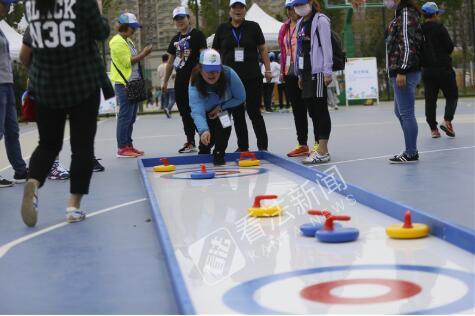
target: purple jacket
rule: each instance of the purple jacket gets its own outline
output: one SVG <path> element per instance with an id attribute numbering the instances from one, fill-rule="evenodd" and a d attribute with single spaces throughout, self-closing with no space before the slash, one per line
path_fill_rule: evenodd
<path id="1" fill-rule="evenodd" d="M 312 74 L 324 73 L 326 75 L 332 75 L 333 60 L 332 59 L 333 55 L 331 37 L 330 19 L 324 14 L 317 12 L 314 17 L 311 26 L 311 56 Z M 320 37 L 321 47 L 319 44 L 317 34 L 316 35 L 317 27 Z M 302 21 L 302 17 L 297 24 L 297 30 L 299 29 Z M 297 74 L 298 72 L 298 66 L 296 62 L 294 66 Z"/>

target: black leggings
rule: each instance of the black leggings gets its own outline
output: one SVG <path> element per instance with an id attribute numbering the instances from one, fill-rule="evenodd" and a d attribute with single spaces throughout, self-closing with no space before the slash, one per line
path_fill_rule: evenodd
<path id="1" fill-rule="evenodd" d="M 75 194 L 88 194 L 93 165 L 94 155 L 94 142 L 97 126 L 97 117 L 100 100 L 100 93 L 99 90 L 90 95 L 86 100 L 74 107 L 61 109 L 52 109 L 42 105 L 37 106 L 37 123 L 39 134 L 39 144 L 32 155 L 29 164 L 30 178 L 38 180 L 42 187 L 52 165 L 62 148 L 64 135 L 65 123 L 69 117 L 71 150 L 70 183 L 70 193 Z"/>
<path id="2" fill-rule="evenodd" d="M 448 121 L 452 121 L 457 107 L 458 97 L 458 90 L 455 75 L 455 73 L 452 68 L 427 68 L 429 69 L 424 69 L 422 78 L 424 83 L 425 93 L 425 108 L 426 120 L 432 130 L 437 128 L 436 113 L 438 94 L 441 89 L 446 100 L 444 119 Z"/>
<path id="3" fill-rule="evenodd" d="M 187 142 L 195 145 L 195 132 L 196 130 L 194 122 L 191 116 L 191 109 L 189 105 L 189 100 L 188 87 L 189 81 L 185 82 L 175 82 L 175 98 L 178 109 L 181 116 L 183 124 L 184 132 L 187 138 Z"/>
<path id="4" fill-rule="evenodd" d="M 238 143 L 238 148 L 246 152 L 249 148 L 249 143 L 246 119 L 244 114 L 246 110 L 252 123 L 257 140 L 257 146 L 259 150 L 268 150 L 268 139 L 265 122 L 260 111 L 260 107 L 262 87 L 262 78 L 257 78 L 255 79 L 242 79 L 246 93 L 246 106 L 240 106 L 232 110 L 232 114 L 234 121 L 235 132 L 236 132 Z"/>
<path id="5" fill-rule="evenodd" d="M 212 120 L 207 117 L 207 122 L 211 136 L 211 140 L 209 145 L 204 145 L 200 140 L 199 149 L 199 154 L 210 154 L 211 150 L 214 145 L 213 155 L 224 155 L 227 147 L 231 132 L 231 127 L 223 128 L 219 118 L 217 118 Z"/>
<path id="6" fill-rule="evenodd" d="M 273 91 L 274 91 L 275 83 L 265 83 L 263 84 L 264 100 L 264 105 L 266 110 L 268 110 L 272 108 Z"/>

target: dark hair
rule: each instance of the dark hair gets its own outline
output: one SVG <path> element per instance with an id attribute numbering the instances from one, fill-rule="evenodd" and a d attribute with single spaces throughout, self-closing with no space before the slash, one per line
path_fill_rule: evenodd
<path id="1" fill-rule="evenodd" d="M 209 96 L 208 89 L 210 87 L 212 91 L 216 93 L 219 97 L 223 97 L 227 88 L 228 83 L 224 72 L 222 67 L 220 77 L 215 85 L 211 86 L 204 80 L 200 73 L 201 69 L 201 65 L 199 64 L 194 67 L 192 73 L 190 81 L 192 86 L 195 86 L 201 95 L 205 97 Z"/>
<path id="2" fill-rule="evenodd" d="M 169 59 L 169 55 L 167 54 L 163 54 L 162 57 L 162 62 L 167 62 Z"/>
<path id="3" fill-rule="evenodd" d="M 430 19 L 436 16 L 437 14 L 438 13 L 431 14 L 427 14 L 429 13 L 422 12 L 423 15 L 425 19 Z"/>
<path id="4" fill-rule="evenodd" d="M 321 12 L 321 6 L 318 0 L 311 0 L 310 2 L 312 7 L 315 12 Z"/>
<path id="5" fill-rule="evenodd" d="M 36 6 L 40 13 L 40 15 L 45 15 L 49 12 L 53 12 L 56 4 L 56 0 L 37 0 L 36 2 Z"/>
<path id="6" fill-rule="evenodd" d="M 419 14 L 420 15 L 424 14 L 423 13 L 420 8 L 415 1 L 416 0 L 401 0 L 400 5 L 398 6 L 403 7 L 411 7 L 415 9 Z"/>
<path id="7" fill-rule="evenodd" d="M 123 24 L 119 24 L 118 28 L 118 32 L 124 33 L 128 31 L 129 25 L 130 24 L 127 23 Z"/>

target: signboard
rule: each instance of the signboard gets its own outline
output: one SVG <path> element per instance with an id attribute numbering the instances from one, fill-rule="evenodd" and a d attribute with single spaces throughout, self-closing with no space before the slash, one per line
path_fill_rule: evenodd
<path id="1" fill-rule="evenodd" d="M 369 57 L 365 58 L 349 58 L 346 64 L 345 71 L 345 84 L 347 104 L 349 100 L 357 100 L 376 99 L 379 105 L 378 73 L 377 68 L 377 62 L 375 57 Z"/>

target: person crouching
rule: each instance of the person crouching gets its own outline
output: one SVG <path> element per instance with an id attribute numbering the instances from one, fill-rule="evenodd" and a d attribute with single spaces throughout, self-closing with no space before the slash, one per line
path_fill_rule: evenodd
<path id="1" fill-rule="evenodd" d="M 201 52 L 199 63 L 193 70 L 189 87 L 189 95 L 191 114 L 197 129 L 200 136 L 199 154 L 210 154 L 213 147 L 213 161 L 214 165 L 224 165 L 225 161 L 224 157 L 230 136 L 232 123 L 229 115 L 228 110 L 242 106 L 246 98 L 245 89 L 243 84 L 235 71 L 229 67 L 222 65 L 219 53 L 213 49 L 206 49 Z"/>

